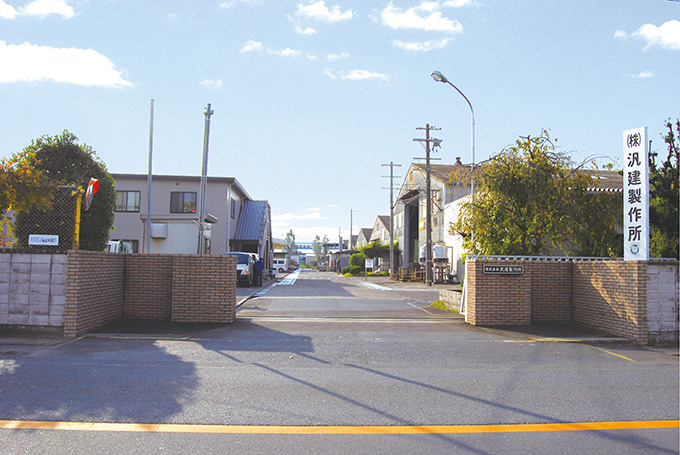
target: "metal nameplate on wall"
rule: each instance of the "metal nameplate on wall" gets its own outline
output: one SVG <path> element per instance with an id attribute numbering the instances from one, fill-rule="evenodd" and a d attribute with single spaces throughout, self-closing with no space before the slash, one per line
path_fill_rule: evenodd
<path id="1" fill-rule="evenodd" d="M 483 273 L 489 275 L 523 275 L 523 265 L 484 265 Z"/>

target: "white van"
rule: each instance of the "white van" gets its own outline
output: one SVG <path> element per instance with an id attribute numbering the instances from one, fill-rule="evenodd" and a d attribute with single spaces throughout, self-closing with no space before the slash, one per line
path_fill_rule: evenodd
<path id="1" fill-rule="evenodd" d="M 116 241 L 108 241 L 107 243 L 106 252 L 121 253 L 133 253 L 133 248 L 131 242 L 125 242 L 122 240 L 118 240 Z"/>
<path id="2" fill-rule="evenodd" d="M 287 272 L 289 270 L 289 266 L 288 259 L 274 258 L 276 259 L 273 259 L 272 269 L 281 273 Z"/>
<path id="3" fill-rule="evenodd" d="M 229 252 L 224 254 L 237 257 L 237 284 L 240 285 L 251 286 L 255 285 L 255 263 L 258 259 L 258 255 L 254 253 L 242 252 Z"/>

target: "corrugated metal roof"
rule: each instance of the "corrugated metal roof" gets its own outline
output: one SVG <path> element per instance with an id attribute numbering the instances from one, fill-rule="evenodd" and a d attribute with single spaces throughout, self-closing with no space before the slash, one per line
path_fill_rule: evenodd
<path id="1" fill-rule="evenodd" d="M 241 210 L 234 240 L 253 240 L 258 241 L 264 238 L 266 225 L 267 216 L 269 205 L 267 201 L 257 201 L 247 200 Z"/>

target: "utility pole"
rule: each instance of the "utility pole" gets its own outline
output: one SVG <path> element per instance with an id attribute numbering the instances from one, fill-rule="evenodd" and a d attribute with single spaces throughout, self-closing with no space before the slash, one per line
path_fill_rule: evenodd
<path id="1" fill-rule="evenodd" d="M 338 254 L 336 264 L 338 273 L 340 273 L 342 269 L 342 253 L 341 255 L 342 247 L 342 242 L 341 229 L 339 226 L 338 235 L 338 240 L 339 238 L 338 246 Z"/>
<path id="2" fill-rule="evenodd" d="M 352 250 L 354 246 L 352 238 L 353 226 L 353 209 L 350 209 L 350 233 L 349 242 L 348 246 L 350 250 Z"/>
<path id="3" fill-rule="evenodd" d="M 401 167 L 401 164 L 394 164 L 392 161 L 388 164 L 382 164 L 381 167 L 390 166 L 390 176 L 382 176 L 385 178 L 390 177 L 390 188 L 389 186 L 390 194 L 390 250 L 389 265 L 390 275 L 390 279 L 394 279 L 394 241 L 393 218 L 394 200 L 393 196 L 394 188 L 394 178 L 402 178 L 399 176 L 394 176 L 394 167 Z"/>
<path id="4" fill-rule="evenodd" d="M 205 206 L 206 200 L 207 178 L 208 154 L 209 144 L 210 122 L 211 116 L 215 113 L 211 109 L 211 104 L 208 104 L 205 113 L 205 125 L 204 136 L 203 157 L 200 192 L 199 227 L 199 233 L 197 253 L 199 255 L 204 253 L 204 241 L 205 219 Z"/>
<path id="5" fill-rule="evenodd" d="M 152 186 L 152 162 L 153 140 L 153 131 L 154 109 L 154 101 L 152 98 L 150 109 L 149 147 L 148 165 L 147 188 L 147 217 L 145 222 L 144 250 L 145 253 L 150 253 L 150 241 L 151 219 L 151 208 Z"/>
<path id="6" fill-rule="evenodd" d="M 432 285 L 432 241 L 431 237 L 432 231 L 432 218 L 431 187 L 431 168 L 430 161 L 431 143 L 434 143 L 434 147 L 438 147 L 441 142 L 441 139 L 430 138 L 430 131 L 442 130 L 426 123 L 426 127 L 420 127 L 415 129 L 427 131 L 425 140 L 417 138 L 413 141 L 421 142 L 425 142 L 426 154 L 426 240 L 426 285 Z M 418 160 L 423 158 L 414 158 Z"/>

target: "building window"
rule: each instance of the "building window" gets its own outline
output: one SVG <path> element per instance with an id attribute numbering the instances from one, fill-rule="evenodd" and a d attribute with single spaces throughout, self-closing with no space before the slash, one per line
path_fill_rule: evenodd
<path id="1" fill-rule="evenodd" d="M 171 196 L 170 213 L 196 213 L 196 208 L 197 192 L 171 192 Z"/>
<path id="2" fill-rule="evenodd" d="M 235 218 L 236 208 L 236 202 L 234 198 L 231 198 L 231 208 L 230 206 L 231 217 L 232 219 Z"/>
<path id="3" fill-rule="evenodd" d="M 117 195 L 115 211 L 120 212 L 140 212 L 140 191 L 118 191 Z"/>

